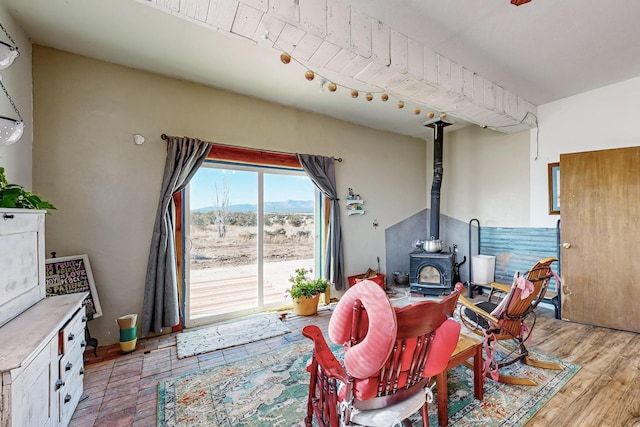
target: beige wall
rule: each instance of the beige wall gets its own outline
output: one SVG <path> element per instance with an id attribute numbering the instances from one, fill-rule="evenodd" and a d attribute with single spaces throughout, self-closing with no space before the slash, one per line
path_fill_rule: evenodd
<path id="1" fill-rule="evenodd" d="M 7 12 L 4 5 L 0 0 L 0 21 L 18 45 L 20 55 L 9 68 L 0 71 L 2 82 L 13 99 L 25 123 L 24 134 L 18 142 L 8 146 L 0 146 L 0 166 L 4 167 L 9 182 L 18 184 L 28 189 L 32 188 L 32 150 L 33 132 L 32 105 L 31 42 L 21 28 L 15 24 L 13 20 Z M 0 90 L 0 116 L 17 119 L 18 117 L 6 96 Z M 3 33 L 0 39 L 10 44 L 10 42 Z"/>
<path id="2" fill-rule="evenodd" d="M 464 222 L 477 218 L 482 226 L 517 227 L 529 227 L 529 221 L 529 135 L 528 131 L 511 134 L 506 134 L 474 126 L 470 126 L 445 135 L 443 151 L 443 177 L 441 203 L 441 213 Z M 428 177 L 427 190 L 430 191 L 432 176 Z M 431 153 L 429 166 L 433 162 Z"/>
<path id="3" fill-rule="evenodd" d="M 343 198 L 350 186 L 366 200 L 366 215 L 343 217 L 346 275 L 356 274 L 376 265 L 378 255 L 384 272 L 384 229 L 425 208 L 428 201 L 425 190 L 425 141 L 383 132 L 245 97 L 35 45 L 33 55 L 35 133 L 33 159 L 33 186 L 59 208 L 47 218 L 46 250 L 62 256 L 85 253 L 89 255 L 104 316 L 90 323 L 91 333 L 104 345 L 119 341 L 115 317 L 130 313 L 141 313 L 143 286 L 151 234 L 166 153 L 160 134 L 184 135 L 220 143 L 290 152 L 301 152 L 341 157 L 345 160 L 337 166 L 338 188 Z M 139 146 L 132 141 L 135 133 L 145 135 L 147 142 Z M 372 225 L 375 218 L 380 225 L 376 230 Z"/>

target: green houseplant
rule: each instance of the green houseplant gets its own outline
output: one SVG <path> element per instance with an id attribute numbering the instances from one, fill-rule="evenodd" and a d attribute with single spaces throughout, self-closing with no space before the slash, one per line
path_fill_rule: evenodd
<path id="1" fill-rule="evenodd" d="M 291 285 L 288 291 L 294 302 L 294 313 L 300 315 L 311 315 L 317 313 L 318 302 L 320 294 L 326 291 L 329 282 L 325 279 L 320 278 L 312 279 L 308 277 L 309 271 L 303 267 L 295 270 L 295 275 L 288 278 Z"/>
<path id="2" fill-rule="evenodd" d="M 51 203 L 43 199 L 38 195 L 32 193 L 26 190 L 22 186 L 15 184 L 11 184 L 7 181 L 4 168 L 0 166 L 0 208 L 12 208 L 35 209 L 42 209 L 49 210 L 56 209 Z"/>

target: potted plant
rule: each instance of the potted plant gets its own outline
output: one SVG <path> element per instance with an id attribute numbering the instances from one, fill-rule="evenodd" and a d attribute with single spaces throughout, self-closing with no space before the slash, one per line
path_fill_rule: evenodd
<path id="1" fill-rule="evenodd" d="M 295 269 L 296 274 L 288 279 L 291 285 L 288 291 L 294 302 L 294 314 L 305 316 L 316 314 L 317 310 L 320 293 L 325 292 L 329 282 L 323 278 L 310 279 L 307 275 L 311 272 L 303 268 Z"/>
<path id="2" fill-rule="evenodd" d="M 41 197 L 26 190 L 22 186 L 15 184 L 11 184 L 7 181 L 3 167 L 0 167 L 0 208 L 12 208 L 35 209 L 56 209 L 51 203 L 41 198 Z"/>

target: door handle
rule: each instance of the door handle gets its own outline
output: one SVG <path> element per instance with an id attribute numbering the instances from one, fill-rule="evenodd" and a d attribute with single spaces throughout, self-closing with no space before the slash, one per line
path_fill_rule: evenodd
<path id="1" fill-rule="evenodd" d="M 569 249 L 571 246 L 571 244 L 567 242 L 563 242 L 565 243 L 562 243 L 562 247 L 566 249 Z"/>

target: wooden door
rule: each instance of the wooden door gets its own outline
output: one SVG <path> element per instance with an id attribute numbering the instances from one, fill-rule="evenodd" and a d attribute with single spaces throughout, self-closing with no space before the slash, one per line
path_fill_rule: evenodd
<path id="1" fill-rule="evenodd" d="M 640 327 L 640 231 L 640 147 L 626 148 L 560 155 L 561 266 L 564 282 L 562 310 L 563 319 L 582 323 L 638 332 Z"/>

